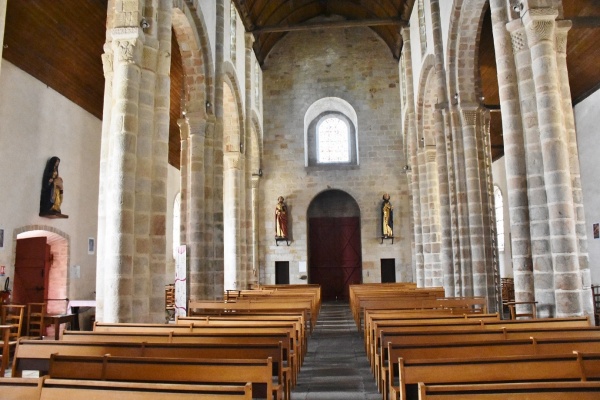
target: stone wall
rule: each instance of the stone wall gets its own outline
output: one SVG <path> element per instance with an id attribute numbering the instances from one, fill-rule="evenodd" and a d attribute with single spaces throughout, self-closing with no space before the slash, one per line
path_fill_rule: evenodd
<path id="1" fill-rule="evenodd" d="M 407 177 L 402 168 L 406 163 L 403 151 L 403 135 L 401 131 L 398 64 L 385 44 L 368 28 L 353 28 L 288 33 L 273 50 L 263 64 L 264 125 L 263 176 L 260 183 L 259 227 L 261 282 L 271 283 L 275 282 L 274 270 L 276 261 L 290 261 L 290 283 L 300 283 L 299 262 L 308 261 L 307 234 L 307 210 L 311 201 L 320 193 L 329 189 L 338 189 L 346 192 L 355 199 L 360 208 L 363 282 L 380 282 L 380 258 L 392 258 L 396 259 L 396 280 L 401 281 L 412 281 L 408 191 Z M 304 117 L 307 110 L 314 102 L 325 97 L 335 97 L 346 100 L 357 113 L 358 166 L 341 168 L 305 167 Z M 276 246 L 274 235 L 274 211 L 278 196 L 284 196 L 288 209 L 292 242 L 290 246 Z M 394 243 L 387 241 L 381 245 L 380 232 L 382 194 L 390 193 L 394 212 Z"/>

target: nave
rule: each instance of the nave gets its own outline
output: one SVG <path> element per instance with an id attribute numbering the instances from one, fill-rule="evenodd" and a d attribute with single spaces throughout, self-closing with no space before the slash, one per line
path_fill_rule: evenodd
<path id="1" fill-rule="evenodd" d="M 322 306 L 316 326 L 308 342 L 308 352 L 301 372 L 298 379 L 298 384 L 292 392 L 292 399 L 297 400 L 377 400 L 381 399 L 370 371 L 368 361 L 365 355 L 363 340 L 357 331 L 348 304 L 344 302 L 325 302 Z"/>

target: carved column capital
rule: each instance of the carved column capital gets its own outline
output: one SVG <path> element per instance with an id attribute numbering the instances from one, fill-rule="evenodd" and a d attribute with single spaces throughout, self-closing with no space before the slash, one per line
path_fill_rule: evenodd
<path id="1" fill-rule="evenodd" d="M 515 55 L 524 50 L 528 48 L 527 37 L 524 26 L 522 20 L 518 19 L 510 22 L 506 25 L 506 27 L 511 37 L 511 41 L 513 52 Z"/>
<path id="2" fill-rule="evenodd" d="M 477 121 L 478 109 L 476 108 L 470 108 L 464 109 L 464 107 L 461 111 L 461 118 L 463 125 L 468 126 L 472 126 L 476 125 Z"/>
<path id="3" fill-rule="evenodd" d="M 556 22 L 556 51 L 561 55 L 566 55 L 567 47 L 567 41 L 568 33 L 572 26 L 572 22 L 567 20 L 561 20 Z"/>
<path id="4" fill-rule="evenodd" d="M 245 46 L 247 50 L 251 50 L 255 41 L 254 33 L 253 35 L 251 32 L 247 32 L 244 36 L 245 40 Z"/>
<path id="5" fill-rule="evenodd" d="M 400 34 L 402 38 L 404 43 L 409 43 L 410 41 L 411 36 L 410 33 L 410 27 L 406 26 L 404 26 L 400 28 Z"/>
<path id="6" fill-rule="evenodd" d="M 127 27 L 113 28 L 110 32 L 112 39 L 111 45 L 114 56 L 114 63 L 125 63 L 127 64 L 134 63 L 140 64 L 142 58 L 143 46 L 143 33 L 139 28 Z"/>
<path id="7" fill-rule="evenodd" d="M 525 26 L 529 46 L 532 47 L 544 41 L 550 41 L 554 42 L 555 38 L 555 30 L 556 22 L 555 20 L 558 15 L 558 10 L 550 8 L 536 8 L 534 9 L 530 9 L 523 17 L 523 22 Z"/>

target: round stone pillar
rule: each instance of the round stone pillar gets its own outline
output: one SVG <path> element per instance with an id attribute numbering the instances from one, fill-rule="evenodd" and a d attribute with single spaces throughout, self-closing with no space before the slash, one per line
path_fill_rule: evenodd
<path id="1" fill-rule="evenodd" d="M 529 9 L 523 17 L 528 42 L 531 53 L 533 80 L 534 80 L 542 156 L 544 164 L 544 176 L 548 207 L 550 238 L 554 269 L 554 281 L 557 317 L 582 315 L 581 286 L 571 178 L 569 164 L 568 142 L 564 130 L 559 77 L 556 60 L 555 33 L 557 9 Z"/>

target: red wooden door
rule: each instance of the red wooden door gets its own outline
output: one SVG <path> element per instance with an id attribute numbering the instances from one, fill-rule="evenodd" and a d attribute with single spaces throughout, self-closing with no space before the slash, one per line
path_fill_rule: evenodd
<path id="1" fill-rule="evenodd" d="M 338 218 L 320 217 L 309 219 L 309 234 L 310 248 L 309 252 L 310 278 L 310 283 L 320 284 L 323 300 L 349 300 L 349 285 L 361 283 L 361 245 L 359 217 L 342 217 Z"/>
<path id="2" fill-rule="evenodd" d="M 16 304 L 39 303 L 44 302 L 47 297 L 48 285 L 48 279 L 51 257 L 50 246 L 46 244 L 46 237 L 35 237 L 37 238 L 18 239 L 16 249 L 15 274 L 13 286 L 12 302 Z"/>

